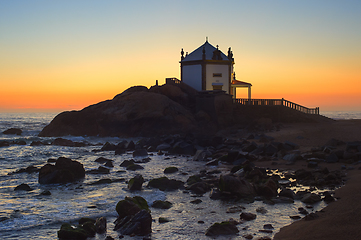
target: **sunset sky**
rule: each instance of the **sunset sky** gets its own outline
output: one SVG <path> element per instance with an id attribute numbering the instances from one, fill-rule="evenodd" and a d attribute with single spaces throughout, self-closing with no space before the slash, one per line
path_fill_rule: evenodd
<path id="1" fill-rule="evenodd" d="M 309 107 L 320 107 L 320 111 L 361 111 L 361 1 L 357 0 L 297 0 L 253 1 L 245 0 L 223 1 L 157 1 L 85 0 L 70 1 L 11 0 L 0 2 L 0 112 L 19 111 L 49 111 L 78 110 L 95 103 L 112 98 L 131 86 L 138 85 L 153 86 L 158 79 L 161 85 L 167 77 L 180 77 L 180 51 L 191 52 L 204 43 L 207 36 L 210 43 L 225 52 L 232 46 L 235 61 L 235 71 L 238 80 L 252 83 L 252 98 L 282 98 Z M 247 91 L 238 90 L 238 98 L 247 98 Z"/>

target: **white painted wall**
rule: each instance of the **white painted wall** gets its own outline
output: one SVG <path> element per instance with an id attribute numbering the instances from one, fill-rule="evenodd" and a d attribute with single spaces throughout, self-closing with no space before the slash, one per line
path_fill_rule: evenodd
<path id="1" fill-rule="evenodd" d="M 229 67 L 228 65 L 223 65 L 207 64 L 206 67 L 206 90 L 213 90 L 212 83 L 223 83 L 223 85 L 222 90 L 227 91 L 225 92 L 229 93 L 229 69 L 228 71 Z M 222 73 L 222 77 L 213 77 L 213 73 Z"/>
<path id="2" fill-rule="evenodd" d="M 199 91 L 203 90 L 202 89 L 202 68 L 200 64 L 196 65 L 183 66 L 183 73 L 182 71 L 183 76 L 181 77 L 183 77 L 182 81 L 186 84 L 190 86 Z"/>

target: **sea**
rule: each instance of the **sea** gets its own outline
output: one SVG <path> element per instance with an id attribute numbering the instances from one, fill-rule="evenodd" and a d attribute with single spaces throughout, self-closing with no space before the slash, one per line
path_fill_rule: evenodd
<path id="1" fill-rule="evenodd" d="M 8 146 L 0 147 L 0 239 L 57 239 L 57 233 L 62 223 L 70 223 L 76 225 L 78 219 L 85 217 L 95 218 L 103 216 L 107 218 L 108 229 L 106 233 L 92 238 L 102 240 L 109 236 L 119 240 L 119 233 L 113 231 L 113 223 L 117 216 L 115 209 L 117 202 L 128 196 L 141 196 L 146 199 L 149 205 L 158 200 L 169 201 L 173 204 L 172 208 L 165 210 L 151 208 L 151 214 L 153 219 L 151 239 L 213 239 L 204 235 L 205 231 L 215 222 L 227 221 L 231 218 L 238 220 L 240 213 L 226 213 L 228 208 L 241 205 L 245 207 L 245 211 L 255 213 L 257 208 L 262 207 L 268 211 L 262 214 L 258 213 L 255 220 L 238 225 L 239 232 L 238 236 L 224 236 L 216 239 L 238 239 L 250 233 L 254 238 L 266 236 L 272 238 L 280 228 L 293 222 L 289 216 L 298 215 L 298 208 L 306 205 L 297 200 L 292 204 L 282 204 L 270 205 L 257 200 L 251 203 L 227 202 L 209 199 L 209 193 L 199 197 L 183 190 L 164 192 L 156 189 L 146 188 L 147 181 L 153 178 L 164 176 L 164 168 L 175 165 L 180 171 L 166 176 L 169 178 L 186 181 L 189 176 L 196 174 L 201 170 L 211 171 L 215 169 L 223 169 L 221 164 L 217 166 L 205 166 L 204 162 L 192 161 L 192 156 L 167 156 L 150 153 L 151 162 L 143 163 L 144 170 L 128 171 L 119 166 L 123 161 L 133 159 L 132 151 L 121 155 L 115 155 L 113 151 L 91 151 L 99 148 L 107 142 L 116 144 L 125 139 L 119 138 L 66 136 L 65 138 L 73 141 L 90 143 L 90 146 L 80 147 L 69 147 L 49 145 L 35 146 L 29 145 L 34 141 L 41 141 L 50 143 L 56 138 L 50 137 L 38 137 L 39 133 L 58 113 L 0 113 L 0 141 L 25 141 L 25 145 L 12 144 Z M 65 184 L 38 184 L 38 173 L 21 173 L 13 174 L 18 170 L 30 166 L 41 167 L 45 165 L 50 158 L 55 159 L 59 157 L 67 157 L 82 163 L 86 171 L 97 169 L 100 165 L 95 161 L 99 156 L 114 160 L 114 165 L 109 174 L 87 174 L 83 180 L 77 182 Z M 129 192 L 126 181 L 138 174 L 142 174 L 146 182 L 141 191 Z M 361 112 L 352 112 L 344 113 L 336 112 L 327 116 L 336 119 L 361 119 Z M 24 132 L 20 135 L 6 135 L 1 132 L 10 128 L 20 128 Z M 30 191 L 14 191 L 15 187 L 23 183 L 27 184 L 34 190 Z M 93 185 L 92 183 L 105 178 L 119 180 L 109 184 Z M 260 232 L 266 224 L 272 224 L 274 229 L 271 233 Z M 326 204 L 322 202 L 315 205 L 313 211 L 322 209 Z M 160 216 L 171 221 L 165 223 L 159 223 Z M 123 239 L 143 239 L 143 237 L 132 237 L 127 236 Z M 198 205 L 190 202 L 196 199 L 202 200 Z M 51 195 L 40 195 L 45 191 L 50 191 Z M 126 139 L 136 141 L 140 139 Z"/>

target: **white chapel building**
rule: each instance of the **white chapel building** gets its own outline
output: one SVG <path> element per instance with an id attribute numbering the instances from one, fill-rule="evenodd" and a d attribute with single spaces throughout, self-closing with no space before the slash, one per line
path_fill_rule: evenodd
<path id="1" fill-rule="evenodd" d="M 181 67 L 181 81 L 198 91 L 222 90 L 236 98 L 236 88 L 248 88 L 248 98 L 251 98 L 251 85 L 252 84 L 236 80 L 233 66 L 235 62 L 234 61 L 233 54 L 230 47 L 227 54 L 226 55 L 216 47 L 212 46 L 207 39 L 205 43 L 189 54 L 184 55 L 183 48 L 181 52 L 181 59 L 180 63 Z"/>

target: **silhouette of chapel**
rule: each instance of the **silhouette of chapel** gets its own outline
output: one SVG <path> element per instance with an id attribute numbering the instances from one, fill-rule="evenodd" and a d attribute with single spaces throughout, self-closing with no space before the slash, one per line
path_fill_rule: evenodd
<path id="1" fill-rule="evenodd" d="M 251 84 L 241 81 L 236 80 L 234 69 L 234 59 L 231 49 L 230 47 L 226 56 L 219 48 L 218 45 L 215 47 L 209 43 L 207 38 L 205 43 L 189 54 L 184 55 L 183 48 L 181 51 L 181 59 L 180 63 L 181 67 L 181 81 L 199 91 L 216 91 L 222 90 L 236 98 L 236 88 L 248 88 L 248 98 L 251 99 Z"/>

